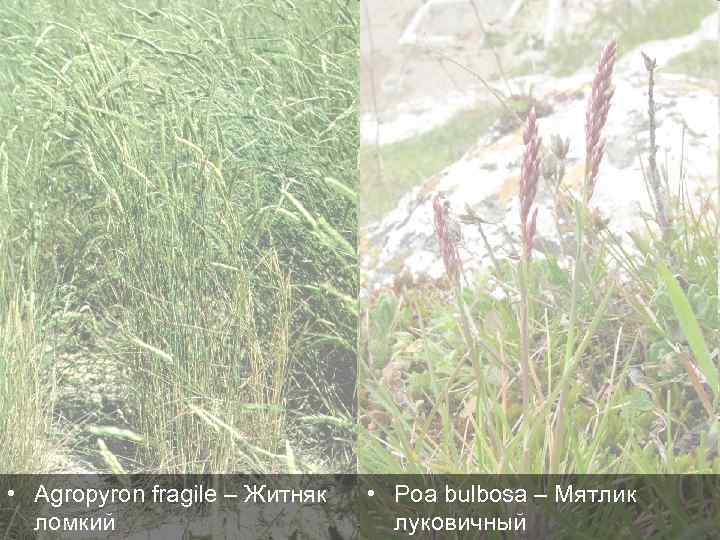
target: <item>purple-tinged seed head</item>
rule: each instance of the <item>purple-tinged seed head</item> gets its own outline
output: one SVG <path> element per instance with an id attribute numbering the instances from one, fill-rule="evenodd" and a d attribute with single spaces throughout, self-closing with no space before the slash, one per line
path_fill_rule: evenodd
<path id="1" fill-rule="evenodd" d="M 433 201 L 434 225 L 436 237 L 438 241 L 447 276 L 453 284 L 458 284 L 461 266 L 458 249 L 459 235 L 454 232 L 447 210 L 440 196 L 436 195 Z"/>
<path id="2" fill-rule="evenodd" d="M 530 219 L 530 213 L 536 197 L 538 182 L 541 170 L 539 151 L 541 143 L 541 139 L 538 134 L 537 121 L 535 110 L 533 107 L 528 114 L 526 127 L 523 133 L 523 141 L 525 145 L 525 150 L 521 167 L 520 184 L 519 188 L 521 231 L 523 247 L 523 255 L 526 260 L 530 258 L 536 226 L 537 208 Z"/>
<path id="3" fill-rule="evenodd" d="M 591 92 L 587 105 L 585 130 L 586 140 L 586 203 L 590 200 L 594 191 L 599 172 L 599 168 L 604 152 L 604 142 L 601 138 L 602 130 L 606 123 L 614 90 L 612 83 L 612 74 L 616 56 L 617 46 L 614 40 L 607 44 L 601 53 L 595 77 L 593 81 Z"/>

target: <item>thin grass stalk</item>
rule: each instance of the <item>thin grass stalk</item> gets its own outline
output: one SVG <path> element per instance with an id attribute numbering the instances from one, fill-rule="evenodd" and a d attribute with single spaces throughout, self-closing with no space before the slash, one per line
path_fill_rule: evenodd
<path id="1" fill-rule="evenodd" d="M 267 412 L 270 416 L 269 421 L 271 428 L 272 447 L 276 448 L 280 443 L 280 438 L 284 430 L 285 420 L 285 389 L 288 378 L 290 359 L 290 334 L 292 289 L 289 276 L 283 273 L 276 255 L 274 255 L 269 263 L 271 271 L 277 276 L 277 288 L 278 313 L 273 335 L 273 349 L 271 363 L 273 361 L 272 380 L 266 382 L 270 388 L 268 401 L 272 408 Z"/>
<path id="2" fill-rule="evenodd" d="M 708 414 L 710 420 L 712 421 L 715 417 L 714 410 L 710 399 L 698 375 L 698 370 L 692 360 L 691 356 L 687 353 L 681 353 L 680 356 L 684 366 L 688 374 L 691 383 L 703 406 Z"/>
<path id="3" fill-rule="evenodd" d="M 570 312 L 565 354 L 563 364 L 563 377 L 568 373 L 575 348 L 577 320 L 577 312 L 579 293 L 579 285 L 581 278 L 583 259 L 583 213 L 581 204 L 577 202 L 575 206 L 576 224 L 575 234 L 576 238 L 576 244 L 575 265 L 572 278 Z M 553 435 L 550 456 L 550 474 L 560 473 L 558 469 L 560 454 L 564 446 L 565 429 L 564 431 L 565 387 L 562 387 L 558 401 L 555 422 L 555 429 Z"/>
<path id="4" fill-rule="evenodd" d="M 529 324 L 529 293 L 528 289 L 529 267 L 536 228 L 537 208 L 533 208 L 535 200 L 540 172 L 540 162 L 539 151 L 541 140 L 538 134 L 536 114 L 533 107 L 527 117 L 527 123 L 523 135 L 525 150 L 521 169 L 520 186 L 519 194 L 520 198 L 520 214 L 522 245 L 522 253 L 519 265 L 519 284 L 521 300 L 520 309 L 520 343 L 521 387 L 524 419 L 528 418 L 530 405 Z"/>
<path id="5" fill-rule="evenodd" d="M 649 181 L 654 199 L 657 219 L 663 233 L 663 237 L 667 238 L 669 224 L 665 207 L 665 198 L 662 188 L 660 178 L 660 173 L 657 165 L 656 122 L 655 114 L 654 87 L 655 84 L 654 75 L 657 64 L 655 59 L 652 59 L 643 53 L 643 58 L 646 69 L 648 73 L 648 110 L 650 137 L 650 146 L 648 159 L 649 171 Z"/>
<path id="6" fill-rule="evenodd" d="M 477 332 L 465 305 L 463 297 L 463 288 L 461 279 L 462 267 L 458 247 L 461 235 L 460 224 L 451 217 L 449 211 L 449 202 L 441 200 L 441 196 L 436 196 L 433 201 L 434 227 L 446 271 L 446 275 L 454 292 L 456 303 L 459 309 L 461 322 L 461 330 L 472 359 L 473 364 L 478 363 L 476 373 L 479 377 L 479 365 Z"/>
<path id="7" fill-rule="evenodd" d="M 551 136 L 550 147 L 550 154 L 546 156 L 542 163 L 543 171 L 543 176 L 546 181 L 550 183 L 553 193 L 553 209 L 552 213 L 560 248 L 561 255 L 566 256 L 569 250 L 565 244 L 565 237 L 560 224 L 562 215 L 565 211 L 565 203 L 562 198 L 562 183 L 565 176 L 567 155 L 569 151 L 570 143 L 570 138 L 563 138 L 557 134 Z"/>
<path id="8" fill-rule="evenodd" d="M 523 421 L 527 422 L 530 412 L 530 375 L 529 342 L 529 267 L 536 228 L 537 208 L 533 208 L 535 200 L 540 173 L 540 161 L 539 152 L 541 140 L 538 134 L 536 113 L 533 106 L 528 115 L 526 127 L 523 134 L 523 140 L 525 148 L 521 170 L 519 193 L 520 203 L 520 215 L 522 246 L 522 252 L 519 264 L 520 311 L 519 319 L 520 345 L 520 372 L 522 399 Z M 527 440 L 523 441 L 523 472 L 528 472 L 529 460 Z"/>
<path id="9" fill-rule="evenodd" d="M 456 302 L 459 308 L 461 320 L 462 331 L 468 345 L 471 362 L 475 376 L 476 400 L 478 404 L 482 398 L 483 374 L 480 359 L 480 353 L 479 346 L 481 342 L 478 338 L 478 331 L 467 308 L 463 294 L 463 287 L 461 281 L 458 279 L 455 284 L 455 292 Z"/>
<path id="10" fill-rule="evenodd" d="M 464 300 L 462 280 L 462 266 L 459 254 L 458 247 L 461 236 L 460 224 L 450 216 L 449 203 L 436 196 L 433 200 L 434 226 L 436 235 L 445 267 L 447 277 L 453 289 L 460 316 L 460 328 L 468 349 L 476 380 L 476 399 L 480 402 L 482 395 L 482 371 L 480 361 L 478 333 Z"/>
<path id="11" fill-rule="evenodd" d="M 528 270 L 528 261 L 524 259 L 520 263 L 520 315 L 520 342 L 521 348 L 520 352 L 521 368 L 521 387 L 523 403 L 523 414 L 529 414 L 530 394 L 529 337 L 528 321 L 529 317 Z"/>
<path id="12" fill-rule="evenodd" d="M 581 202 L 575 203 L 576 227 L 576 256 L 572 282 L 571 301 L 568 334 L 563 365 L 563 378 L 567 377 L 571 362 L 577 351 L 575 345 L 576 338 L 575 334 L 578 321 L 578 307 L 580 283 L 585 274 L 584 251 L 584 224 L 599 173 L 600 165 L 604 154 L 605 142 L 601 137 L 603 128 L 606 123 L 613 94 L 612 76 L 616 55 L 617 46 L 615 41 L 610 41 L 601 53 L 586 110 L 586 121 L 585 125 L 586 147 L 585 174 Z M 559 396 L 550 459 L 550 473 L 559 473 L 559 461 L 565 447 L 565 407 L 567 384 L 563 384 Z"/>

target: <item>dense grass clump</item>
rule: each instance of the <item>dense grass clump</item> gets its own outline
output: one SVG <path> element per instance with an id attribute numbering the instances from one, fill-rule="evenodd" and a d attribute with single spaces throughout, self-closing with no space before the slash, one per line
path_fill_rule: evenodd
<path id="1" fill-rule="evenodd" d="M 497 269 L 475 278 L 457 301 L 450 281 L 423 283 L 381 293 L 369 304 L 363 327 L 363 354 L 360 373 L 362 424 L 358 453 L 362 471 L 390 473 L 609 473 L 715 473 L 719 472 L 716 373 L 720 351 L 720 307 L 717 285 L 717 207 L 708 200 L 703 213 L 695 213 L 677 200 L 671 205 L 676 220 L 664 239 L 657 233 L 633 234 L 637 249 L 630 256 L 607 231 L 588 231 L 598 245 L 586 248 L 587 270 L 577 287 L 575 316 L 571 316 L 573 278 L 554 256 L 532 262 L 527 271 L 529 313 L 527 317 L 530 406 L 524 411 L 522 389 L 522 334 L 519 327 L 520 295 L 514 281 L 520 279 L 518 267 L 510 261 L 501 261 Z M 470 314 L 478 352 L 466 341 L 462 307 Z M 557 427 L 564 429 L 564 439 L 558 443 Z"/>
<path id="2" fill-rule="evenodd" d="M 120 467 L 170 471 L 284 470 L 289 448 L 318 446 L 314 437 L 337 441 L 311 460 L 330 467 L 348 461 L 354 403 L 356 291 L 357 6 L 341 0 L 324 3 L 306 1 L 243 3 L 179 1 L 169 2 L 9 2 L 0 25 L 0 89 L 2 187 L 0 219 L 3 253 L 9 254 L 1 290 L 7 314 L 23 292 L 43 300 L 26 323 L 39 341 L 51 339 L 43 384 L 64 387 L 66 379 L 79 380 L 73 354 L 113 374 L 112 391 L 103 390 L 100 376 L 96 408 L 81 400 L 75 411 L 56 405 L 73 424 L 85 458 L 93 462 L 95 445 L 121 453 Z M 0 449 L 0 471 L 17 468 Z M 15 414 L 11 406 L 1 408 L 0 423 Z M 47 428 L 23 435 L 47 439 Z M 105 451 L 103 464 L 116 463 Z M 29 396 L 42 390 L 26 387 Z"/>

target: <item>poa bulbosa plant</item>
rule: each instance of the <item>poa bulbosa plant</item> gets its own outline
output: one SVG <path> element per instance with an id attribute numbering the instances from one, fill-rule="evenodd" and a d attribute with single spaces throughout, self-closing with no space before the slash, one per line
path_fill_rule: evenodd
<path id="1" fill-rule="evenodd" d="M 520 341 L 521 379 L 524 419 L 529 414 L 530 394 L 529 331 L 528 327 L 529 307 L 529 299 L 527 283 L 527 274 L 532 251 L 536 227 L 538 209 L 533 207 L 537 191 L 540 174 L 540 158 L 539 153 L 541 142 L 538 132 L 536 115 L 534 108 L 529 111 L 523 137 L 525 149 L 522 163 L 519 188 L 522 253 L 519 264 L 520 282 L 519 286 L 521 298 L 520 303 Z"/>
<path id="2" fill-rule="evenodd" d="M 616 56 L 617 44 L 613 40 L 605 46 L 601 53 L 586 108 L 585 129 L 585 174 L 581 201 L 575 203 L 575 217 L 576 221 L 575 238 L 576 250 L 572 280 L 572 292 L 569 319 L 569 324 L 563 366 L 563 381 L 557 407 L 550 456 L 550 472 L 558 472 L 559 462 L 565 446 L 565 421 L 564 414 L 566 403 L 567 383 L 573 359 L 576 354 L 576 333 L 580 283 L 584 273 L 585 255 L 583 238 L 586 225 L 585 218 L 588 214 L 589 205 L 598 180 L 600 167 L 604 155 L 605 141 L 602 137 L 602 131 L 607 121 L 614 89 L 612 85 L 612 74 Z"/>
<path id="3" fill-rule="evenodd" d="M 662 100 L 656 61 L 646 59 L 647 80 L 616 86 L 619 44 L 612 40 L 600 49 L 577 122 L 583 133 L 572 138 L 546 132 L 554 116 L 543 121 L 539 106 L 521 118 L 522 154 L 517 166 L 519 226 L 510 232 L 484 212 L 484 203 L 464 208 L 459 224 L 478 228 L 490 265 L 470 274 L 475 249 L 468 234 L 462 239 L 451 207 L 442 195 L 432 200 L 429 210 L 446 279 L 407 284 L 401 289 L 378 293 L 368 304 L 369 339 L 367 401 L 373 404 L 373 429 L 360 439 L 360 460 L 366 471 L 479 473 L 671 473 L 720 471 L 720 460 L 716 459 L 720 429 L 716 423 L 720 326 L 717 291 L 717 209 L 711 199 L 681 187 L 679 197 L 673 197 L 668 186 L 671 175 L 660 165 L 655 129 L 666 117 L 655 118 L 655 100 Z M 626 174 L 628 166 L 605 160 L 628 137 L 649 141 L 650 151 L 631 157 L 652 161 L 647 175 L 622 179 L 647 184 L 653 214 L 639 213 L 641 228 L 627 228 L 600 210 L 622 196 L 610 165 Z M 639 102 L 639 114 L 651 116 L 648 123 L 634 127 L 618 123 L 616 103 L 621 98 L 625 109 L 635 110 L 634 96 L 646 90 Z M 547 221 L 555 219 L 557 237 L 545 237 Z M 579 171 L 576 189 L 565 179 Z M 396 377 L 372 377 L 373 368 Z M 490 242 L 483 230 L 502 233 Z M 685 111 L 673 109 L 671 122 Z"/>

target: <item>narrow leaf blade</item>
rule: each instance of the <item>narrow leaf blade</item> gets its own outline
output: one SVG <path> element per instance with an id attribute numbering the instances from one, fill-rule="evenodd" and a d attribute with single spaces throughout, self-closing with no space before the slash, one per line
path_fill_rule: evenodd
<path id="1" fill-rule="evenodd" d="M 678 282 L 665 263 L 658 263 L 658 269 L 659 275 L 667 287 L 671 302 L 682 331 L 689 344 L 700 370 L 711 387 L 716 399 L 720 394 L 720 378 L 716 367 L 711 360 L 702 331 L 690 303 Z"/>

